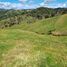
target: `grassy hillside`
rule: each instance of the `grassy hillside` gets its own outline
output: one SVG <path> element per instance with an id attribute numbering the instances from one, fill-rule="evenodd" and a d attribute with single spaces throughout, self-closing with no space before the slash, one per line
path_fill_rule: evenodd
<path id="1" fill-rule="evenodd" d="M 63 15 L 57 20 L 57 21 L 55 25 L 56 29 L 56 30 L 60 31 L 59 30 L 63 31 L 67 31 L 67 14 Z"/>
<path id="2" fill-rule="evenodd" d="M 5 29 L 0 29 L 0 67 L 67 67 L 67 36 L 60 36 L 46 35 L 51 31 L 67 31 L 67 18 L 66 20 L 67 15 L 65 14 L 66 15 L 62 15 L 51 18 L 46 19 L 38 20 L 34 23 L 26 23 L 25 21 L 19 24 L 20 25 L 15 25 L 9 28 L 9 27 Z"/>
<path id="3" fill-rule="evenodd" d="M 34 23 L 29 24 L 24 22 L 23 21 L 20 25 L 16 25 L 10 28 L 18 29 L 21 29 L 30 31 L 42 34 L 49 34 L 51 30 L 52 31 L 56 31 L 67 32 L 67 14 L 63 15 L 62 15 L 51 18 L 39 20 Z"/>
<path id="4" fill-rule="evenodd" d="M 7 30 L 0 30 L 0 67 L 66 67 L 67 65 L 67 35 L 66 37 L 62 37 L 61 35 L 61 37 L 57 37 L 48 35 L 39 35 L 33 32 L 25 31 L 18 29 L 11 29 Z"/>

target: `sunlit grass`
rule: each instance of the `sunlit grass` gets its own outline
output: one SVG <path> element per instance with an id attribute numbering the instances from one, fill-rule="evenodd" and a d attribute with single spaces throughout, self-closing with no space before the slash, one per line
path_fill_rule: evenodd
<path id="1" fill-rule="evenodd" d="M 44 20 L 44 19 L 40 21 L 40 20 L 34 23 L 30 24 L 24 23 L 19 24 L 21 25 L 14 25 L 13 27 L 5 29 L 0 29 L 0 67 L 67 67 L 67 36 L 54 36 L 46 34 L 51 30 L 55 30 L 53 29 L 60 30 L 64 28 L 65 32 L 67 28 L 66 26 L 65 28 L 66 24 L 65 26 L 66 23 L 66 18 L 64 18 L 65 20 L 64 22 L 63 20 L 64 25 L 62 24 L 63 25 L 58 24 L 62 19 L 59 20 L 60 16 L 52 18 L 51 18 Z M 66 17 L 66 15 L 60 17 L 62 18 L 65 16 Z M 62 28 L 60 27 L 63 26 Z M 44 33 L 43 35 L 41 34 Z"/>
<path id="2" fill-rule="evenodd" d="M 9 29 L 5 30 L 1 30 L 0 32 L 0 35 L 1 39 L 0 37 L 1 42 L 5 42 L 1 44 L 3 44 L 2 47 L 0 42 L 0 47 L 1 45 L 0 50 L 1 50 L 0 52 L 5 53 L 1 55 L 0 56 L 1 56 L 0 60 L 1 58 L 0 65 L 2 67 L 48 67 L 46 66 L 51 67 L 66 67 L 67 63 L 67 45 L 65 44 L 67 44 L 66 40 L 67 42 L 67 37 L 61 37 L 63 36 L 59 37 L 52 36 L 50 35 L 51 36 L 47 35 L 40 35 L 39 33 L 39 35 L 33 32 L 25 31 L 17 29 Z M 2 52 L 2 50 L 3 50 L 5 51 Z M 61 40 L 65 39 L 64 40 L 64 41 Z M 6 50 L 6 53 L 3 52 L 5 52 Z"/>

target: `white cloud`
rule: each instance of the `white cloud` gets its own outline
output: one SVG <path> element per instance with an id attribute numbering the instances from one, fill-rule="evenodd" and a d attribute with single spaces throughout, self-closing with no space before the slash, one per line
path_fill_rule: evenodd
<path id="1" fill-rule="evenodd" d="M 67 2 L 64 3 L 58 3 L 56 2 L 57 0 L 44 0 L 43 2 L 40 3 L 40 5 L 42 7 L 44 6 L 44 7 L 49 7 L 49 8 L 57 8 L 60 7 L 63 8 L 63 7 L 67 7 Z M 55 3 L 56 2 L 56 3 Z"/>
<path id="2" fill-rule="evenodd" d="M 44 7 L 42 6 L 52 8 L 63 7 L 67 7 L 67 2 L 63 3 L 55 3 L 56 0 L 42 0 L 44 1 L 38 4 L 35 4 L 34 1 L 36 0 L 23 0 L 19 0 L 20 2 L 20 3 L 15 3 L 7 2 L 0 2 L 0 8 L 5 9 L 30 9 L 40 7 Z M 21 2 L 22 1 L 23 2 L 28 2 L 26 3 L 22 3 Z"/>
<path id="3" fill-rule="evenodd" d="M 44 3 L 50 3 L 55 1 L 57 0 L 44 0 Z"/>
<path id="4" fill-rule="evenodd" d="M 4 2 L 0 2 L 0 8 L 3 9 L 32 9 L 38 7 L 38 5 L 34 4 L 28 4 L 16 3 Z"/>
<path id="5" fill-rule="evenodd" d="M 27 0 L 18 0 L 23 3 L 24 2 L 29 1 Z"/>
<path id="6" fill-rule="evenodd" d="M 65 7 L 63 8 L 67 7 L 67 2 L 65 3 L 59 3 L 57 7 L 62 7 L 60 8 Z"/>
<path id="7" fill-rule="evenodd" d="M 45 0 L 39 4 L 41 5 L 39 6 L 48 6 L 51 2 L 51 5 L 53 1 L 54 2 L 57 0 Z"/>
<path id="8" fill-rule="evenodd" d="M 16 3 L 4 2 L 0 2 L 0 8 L 7 9 L 20 9 L 23 5 L 20 3 Z"/>

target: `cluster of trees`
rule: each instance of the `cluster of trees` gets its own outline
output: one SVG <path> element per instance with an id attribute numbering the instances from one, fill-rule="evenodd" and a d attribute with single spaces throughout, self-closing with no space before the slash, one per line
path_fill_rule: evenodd
<path id="1" fill-rule="evenodd" d="M 2 29 L 6 27 L 10 27 L 16 24 L 21 24 L 19 23 L 23 20 L 21 18 L 23 17 L 19 16 L 14 16 L 16 17 L 11 17 L 0 21 L 0 28 L 2 28 Z"/>
<path id="2" fill-rule="evenodd" d="M 67 12 L 67 8 L 57 8 L 55 9 L 51 8 L 47 8 L 42 7 L 38 8 L 34 10 L 33 9 L 30 13 L 30 15 L 39 19 L 52 17 L 59 15 L 66 14 Z"/>
<path id="3" fill-rule="evenodd" d="M 14 10 L 10 9 L 12 10 L 7 10 L 1 9 L 0 12 L 0 20 L 5 19 L 11 17 L 17 16 L 20 15 L 24 15 L 22 16 L 27 15 L 27 18 L 29 16 L 34 17 L 38 19 L 46 18 L 51 17 L 58 15 L 64 14 L 67 13 L 67 8 L 57 8 L 55 9 L 51 8 L 39 7 L 41 8 L 34 9 L 20 10 Z"/>
<path id="4" fill-rule="evenodd" d="M 30 16 L 27 17 L 26 15 L 23 16 L 21 15 L 17 16 L 16 16 L 5 19 L 0 21 L 0 28 L 2 28 L 2 29 L 6 27 L 10 27 L 16 24 L 20 24 L 21 22 L 25 22 L 29 24 L 36 21 L 36 18 L 34 18 Z"/>
<path id="5" fill-rule="evenodd" d="M 31 23 L 36 21 L 37 19 L 40 20 L 38 19 L 43 19 L 55 16 L 65 14 L 67 13 L 67 8 L 57 8 L 55 9 L 51 8 L 46 8 L 42 7 L 35 9 L 21 10 L 11 10 L 13 9 L 9 10 L 0 9 L 0 28 L 9 27 L 15 24 L 18 24 L 22 22 L 23 21 L 28 22 L 26 23 Z"/>

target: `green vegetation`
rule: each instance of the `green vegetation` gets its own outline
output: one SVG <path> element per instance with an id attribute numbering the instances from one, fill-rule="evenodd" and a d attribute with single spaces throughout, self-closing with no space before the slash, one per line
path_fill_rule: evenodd
<path id="1" fill-rule="evenodd" d="M 20 14 L 20 15 L 14 16 L 12 16 L 6 19 L 2 18 L 1 17 L 0 26 L 0 67 L 67 67 L 67 21 L 66 17 L 67 19 L 67 14 L 61 15 L 60 13 L 58 16 L 50 17 L 46 19 L 42 18 L 43 19 L 38 19 L 34 17 L 26 15 L 26 13 L 24 14 L 20 9 L 18 13 L 17 11 L 17 14 Z M 27 10 L 27 12 L 33 11 L 34 12 L 36 11 L 38 14 L 38 11 L 36 10 L 40 10 L 42 11 L 41 8 L 38 8 L 39 9 L 35 10 L 30 11 L 32 10 Z M 51 11 L 53 14 L 53 12 L 50 8 L 50 11 L 48 10 L 51 14 Z M 21 12 L 25 15 L 21 16 Z M 12 13 L 11 10 L 12 11 L 11 9 L 9 15 L 10 14 Z M 61 9 L 59 12 L 62 11 Z M 33 15 L 37 14 L 36 13 L 34 14 Z M 40 11 L 39 12 L 40 15 Z M 64 13 L 63 11 L 62 13 Z M 59 8 L 58 9 L 59 11 Z M 2 28 L 4 29 L 1 29 Z"/>
<path id="2" fill-rule="evenodd" d="M 34 23 L 29 24 L 24 22 L 25 23 L 20 23 L 22 24 L 12 26 L 11 29 L 20 29 L 30 31 L 35 32 L 39 34 L 49 34 L 54 31 L 62 33 L 62 32 L 67 34 L 67 14 L 63 15 L 61 17 L 61 15 L 51 18 L 46 19 L 38 20 Z"/>
<path id="3" fill-rule="evenodd" d="M 27 22 L 28 23 L 33 23 L 37 21 L 35 20 L 39 20 L 49 18 L 56 16 L 62 15 L 67 13 L 67 8 L 55 8 L 57 9 L 49 8 L 42 7 L 35 9 L 21 10 L 11 10 L 13 9 L 10 10 L 0 9 L 0 28 L 2 28 L 2 29 L 6 27 L 10 27 L 16 24 L 19 24 L 23 21 Z M 30 19 L 29 20 L 29 18 L 30 18 Z M 25 20 L 26 20 L 27 21 L 25 21 Z M 35 21 L 32 21 L 33 20 Z"/>
<path id="4" fill-rule="evenodd" d="M 5 30 L 0 30 L 0 39 L 2 43 L 2 47 L 0 47 L 0 50 L 3 51 L 0 55 L 1 56 L 0 60 L 1 59 L 0 63 L 0 67 L 48 67 L 46 66 L 51 67 L 66 67 L 67 65 L 67 56 L 66 58 L 67 54 L 67 36 L 65 37 L 66 36 L 62 37 L 63 36 L 59 37 L 48 35 L 40 35 L 33 32 L 25 31 L 18 29 L 7 29 Z M 5 49 L 6 53 L 2 50 Z M 7 44 L 9 45 L 4 45 Z M 1 46 L 1 42 L 0 44 Z M 8 47 L 8 51 L 7 49 Z"/>

